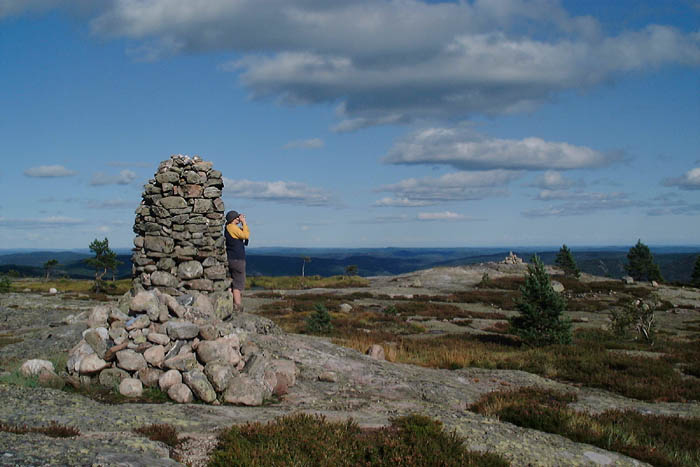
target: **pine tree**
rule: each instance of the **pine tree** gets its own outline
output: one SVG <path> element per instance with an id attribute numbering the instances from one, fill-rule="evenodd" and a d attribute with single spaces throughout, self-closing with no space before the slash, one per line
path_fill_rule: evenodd
<path id="1" fill-rule="evenodd" d="M 559 251 L 557 255 L 555 260 L 555 264 L 564 271 L 565 275 L 573 276 L 578 278 L 581 273 L 575 261 L 570 249 L 564 244 Z"/>
<path id="2" fill-rule="evenodd" d="M 116 255 L 109 247 L 109 243 L 107 238 L 104 238 L 103 242 L 96 239 L 89 245 L 89 249 L 95 253 L 95 257 L 87 259 L 84 261 L 95 268 L 95 282 L 93 288 L 96 292 L 105 290 L 105 286 L 103 278 L 108 270 L 115 270 L 120 262 L 117 259 Z"/>
<path id="3" fill-rule="evenodd" d="M 691 284 L 696 287 L 700 287 L 700 255 L 699 255 L 696 260 L 691 278 Z"/>
<path id="4" fill-rule="evenodd" d="M 43 266 L 46 272 L 46 280 L 48 281 L 50 278 L 51 271 L 59 264 L 58 260 L 54 259 L 51 259 L 46 262 Z"/>
<path id="5" fill-rule="evenodd" d="M 528 265 L 528 275 L 524 286 L 520 288 L 522 296 L 517 305 L 520 314 L 510 319 L 511 328 L 513 333 L 519 336 L 529 345 L 540 346 L 552 344 L 567 344 L 571 342 L 571 321 L 561 316 L 566 306 L 566 302 L 562 296 L 553 290 L 550 280 L 539 257 L 535 255 L 532 260 L 532 264 Z"/>
<path id="6" fill-rule="evenodd" d="M 648 246 L 642 243 L 640 238 L 636 245 L 629 250 L 627 256 L 629 263 L 625 265 L 625 269 L 632 278 L 636 280 L 644 280 L 661 282 L 663 279 L 658 266 L 655 262 L 652 254 Z"/>

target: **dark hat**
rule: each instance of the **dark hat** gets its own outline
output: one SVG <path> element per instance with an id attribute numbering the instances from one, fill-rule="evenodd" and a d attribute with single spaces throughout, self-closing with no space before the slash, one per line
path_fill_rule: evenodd
<path id="1" fill-rule="evenodd" d="M 226 223 L 229 223 L 239 217 L 239 213 L 237 211 L 233 210 L 231 211 L 229 211 L 226 215 Z"/>

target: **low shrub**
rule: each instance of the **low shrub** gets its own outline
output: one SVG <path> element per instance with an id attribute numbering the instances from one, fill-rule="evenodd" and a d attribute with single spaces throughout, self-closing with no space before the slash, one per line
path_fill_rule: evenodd
<path id="1" fill-rule="evenodd" d="M 173 448 L 177 447 L 181 441 L 179 438 L 178 431 L 173 425 L 167 424 L 153 424 L 149 425 L 145 425 L 134 429 L 133 431 L 138 434 L 142 435 L 153 441 L 163 442 L 165 444 Z"/>
<path id="2" fill-rule="evenodd" d="M 6 293 L 10 292 L 11 288 L 11 282 L 8 276 L 0 276 L 0 293 Z"/>
<path id="3" fill-rule="evenodd" d="M 621 309 L 610 309 L 611 329 L 618 337 L 627 338 L 633 333 L 636 339 L 642 339 L 649 343 L 653 343 L 654 333 L 656 326 L 654 312 L 656 308 L 656 304 L 651 301 L 643 301 L 638 299 L 630 303 L 628 303 Z"/>
<path id="4" fill-rule="evenodd" d="M 590 444 L 626 455 L 658 466 L 695 466 L 700 464 L 700 419 L 641 414 L 635 411 L 610 410 L 594 415 L 578 412 L 568 408 L 568 404 L 576 400 L 576 395 L 535 388 L 522 388 L 518 390 L 488 393 L 471 406 L 470 410 L 524 427 L 562 435 L 577 442 Z"/>
<path id="5" fill-rule="evenodd" d="M 440 422 L 421 415 L 414 415 L 392 419 L 390 426 L 377 429 L 362 429 L 352 420 L 341 422 L 329 422 L 322 416 L 301 413 L 280 418 L 267 424 L 249 423 L 243 426 L 234 426 L 222 433 L 219 438 L 219 443 L 210 460 L 210 466 L 312 465 L 317 466 L 416 466 L 429 465 L 452 466 L 505 466 L 510 465 L 502 458 L 494 454 L 467 451 L 459 437 L 454 433 L 445 432 Z"/>
<path id="6" fill-rule="evenodd" d="M 56 438 L 67 438 L 81 435 L 80 431 L 76 428 L 61 425 L 52 420 L 49 424 L 45 426 L 31 427 L 8 424 L 0 421 L 0 432 L 7 432 L 17 434 L 35 433 Z"/>
<path id="7" fill-rule="evenodd" d="M 322 304 L 315 304 L 315 312 L 308 316 L 306 320 L 306 332 L 312 334 L 326 334 L 331 332 L 333 328 L 331 321 L 331 317 L 326 307 Z"/>

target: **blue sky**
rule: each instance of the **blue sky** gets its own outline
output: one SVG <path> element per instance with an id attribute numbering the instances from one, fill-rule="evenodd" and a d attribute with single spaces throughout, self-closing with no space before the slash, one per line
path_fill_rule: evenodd
<path id="1" fill-rule="evenodd" d="M 113 247 L 128 247 L 133 237 L 131 227 L 142 189 L 160 161 L 178 153 L 202 156 L 225 174 L 225 207 L 246 213 L 251 224 L 253 246 L 293 246 L 306 247 L 616 245 L 634 244 L 638 238 L 651 245 L 698 245 L 700 215 L 700 1 L 610 1 L 500 0 L 452 2 L 391 1 L 193 0 L 0 0 L 0 248 L 85 248 L 93 238 L 108 237 Z"/>

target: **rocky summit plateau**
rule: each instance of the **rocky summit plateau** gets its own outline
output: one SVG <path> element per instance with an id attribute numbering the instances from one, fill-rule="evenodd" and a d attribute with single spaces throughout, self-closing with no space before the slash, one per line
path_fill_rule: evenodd
<path id="1" fill-rule="evenodd" d="M 498 336 L 497 324 L 517 312 L 492 298 L 512 291 L 494 289 L 479 300 L 456 302 L 453 297 L 483 294 L 483 279 L 524 278 L 528 265 L 513 261 L 460 267 L 436 268 L 403 275 L 368 278 L 366 287 L 289 290 L 251 290 L 244 295 L 246 313 L 217 315 L 209 300 L 202 307 L 151 289 L 104 302 L 69 293 L 9 293 L 0 295 L 0 364 L 4 372 L 0 390 L 0 422 L 20 426 L 44 426 L 52 422 L 79 429 L 80 436 L 57 439 L 38 434 L 16 434 L 0 430 L 0 465 L 205 465 L 221 428 L 252 421 L 270 421 L 282 415 L 303 412 L 322 414 L 331 420 L 355 419 L 363 428 L 385 426 L 393 416 L 421 413 L 442 421 L 445 427 L 461 436 L 470 450 L 497 452 L 514 465 L 649 465 L 630 457 L 554 434 L 522 427 L 474 412 L 468 408 L 489 392 L 531 387 L 574 393 L 578 399 L 568 407 L 583 414 L 595 414 L 610 408 L 632 410 L 643 414 L 700 417 L 700 404 L 694 400 L 669 402 L 637 399 L 577 382 L 557 380 L 521 370 L 470 367 L 442 369 L 388 361 L 397 342 L 379 342 L 372 355 L 340 345 L 327 337 L 283 331 L 288 322 L 268 319 L 291 314 L 298 300 L 326 300 L 335 319 L 356 319 L 360 314 L 392 308 L 400 317 L 402 306 L 417 306 L 402 323 L 414 330 L 404 338 L 428 341 L 445 335 Z M 700 313 L 700 293 L 697 289 L 646 284 L 621 284 L 612 290 L 576 294 L 557 282 L 572 304 L 591 303 L 614 305 L 621 295 L 648 289 L 668 306 L 656 314 L 659 328 L 679 336 L 696 337 Z M 124 394 L 151 386 L 165 391 L 167 403 L 142 403 L 126 397 L 122 403 L 107 402 L 70 389 L 71 384 L 105 385 Z M 132 432 L 134 428 L 156 423 L 172 424 L 188 440 L 176 450 Z M 566 312 L 579 330 L 609 327 L 609 313 L 580 305 Z M 478 317 L 468 320 L 430 315 L 431 305 L 449 303 Z M 39 384 L 33 387 L 13 383 L 12 376 L 21 367 L 26 373 L 39 375 Z M 61 354 L 73 371 L 42 366 L 41 360 L 54 360 Z M 608 284 L 608 279 L 583 274 L 581 284 Z M 224 359 L 235 368 L 235 374 L 213 367 Z M 214 320 L 198 321 L 204 307 Z M 229 390 L 232 379 L 249 385 Z M 76 342 L 85 354 L 78 363 Z M 658 359 L 653 349 L 641 354 Z"/>

